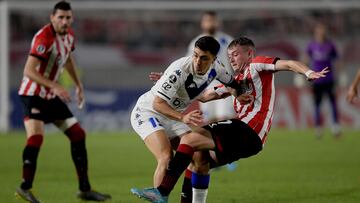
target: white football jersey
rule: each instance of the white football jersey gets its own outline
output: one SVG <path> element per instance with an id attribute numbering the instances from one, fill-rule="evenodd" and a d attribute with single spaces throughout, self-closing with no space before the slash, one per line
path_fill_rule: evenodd
<path id="1" fill-rule="evenodd" d="M 185 110 L 193 100 L 197 98 L 213 80 L 217 79 L 219 81 L 224 84 L 229 84 L 233 79 L 232 74 L 228 72 L 220 62 L 216 60 L 209 69 L 206 74 L 202 75 L 198 75 L 194 73 L 192 65 L 192 56 L 188 56 L 179 59 L 173 62 L 166 70 L 162 76 L 152 88 L 141 96 L 138 101 L 138 106 L 149 110 L 154 111 L 153 107 L 152 107 L 155 96 L 158 96 L 167 101 L 168 104 L 177 111 L 181 112 Z"/>

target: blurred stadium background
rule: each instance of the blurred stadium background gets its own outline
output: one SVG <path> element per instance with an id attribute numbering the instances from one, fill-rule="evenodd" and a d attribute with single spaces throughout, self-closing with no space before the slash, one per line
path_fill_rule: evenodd
<path id="1" fill-rule="evenodd" d="M 231 202 L 318 203 L 322 202 L 355 203 L 360 199 L 360 163 L 357 156 L 360 152 L 360 105 L 348 105 L 345 100 L 346 88 L 360 66 L 360 0 L 295 0 L 215 1 L 207 0 L 159 1 L 153 0 L 103 1 L 72 0 L 72 5 L 75 17 L 74 28 L 77 38 L 75 56 L 86 91 L 87 106 L 80 112 L 71 104 L 74 112 L 90 135 L 87 141 L 90 164 L 90 175 L 96 190 L 112 193 L 114 202 L 140 202 L 129 193 L 129 188 L 136 186 L 150 186 L 155 161 L 131 129 L 129 119 L 130 112 L 138 96 L 149 89 L 152 84 L 148 79 L 149 71 L 163 71 L 172 60 L 184 55 L 190 40 L 200 33 L 199 21 L 202 11 L 215 10 L 223 21 L 222 30 L 233 36 L 246 35 L 254 39 L 259 54 L 274 55 L 287 59 L 301 59 L 306 45 L 312 36 L 312 26 L 319 20 L 326 22 L 330 27 L 330 32 L 339 49 L 344 68 L 336 74 L 342 78 L 337 89 L 337 96 L 345 137 L 341 140 L 335 140 L 330 136 L 325 136 L 320 142 L 313 137 L 313 109 L 311 93 L 308 86 L 299 89 L 293 86 L 293 73 L 280 73 L 276 79 L 277 86 L 276 107 L 272 130 L 264 151 L 255 157 L 240 161 L 236 174 L 222 169 L 212 177 L 208 202 L 227 203 Z M 17 92 L 31 40 L 36 31 L 49 21 L 49 14 L 55 1 L 27 1 L 9 0 L 0 2 L 0 132 L 0 136 L 0 143 L 0 202 L 14 202 L 13 193 L 20 180 L 22 147 L 24 142 L 21 106 L 17 97 Z M 40 155 L 35 190 L 44 202 L 74 202 L 76 187 L 75 175 L 71 161 L 68 144 L 58 131 L 53 131 L 46 139 Z M 325 124 L 331 123 L 329 105 L 325 100 L 323 107 Z M 181 183 L 177 185 L 171 201 L 178 202 Z M 71 84 L 66 77 L 61 79 L 71 90 Z"/>
<path id="2" fill-rule="evenodd" d="M 335 0 L 313 1 L 307 0 L 215 1 L 136 1 L 95 1 L 77 0 L 72 2 L 75 17 L 74 28 L 77 38 L 75 55 L 86 90 L 87 105 L 84 111 L 74 111 L 87 130 L 112 131 L 130 129 L 129 115 L 133 105 L 139 95 L 150 88 L 152 84 L 147 76 L 150 71 L 163 71 L 172 60 L 184 55 L 189 41 L 201 32 L 199 25 L 201 12 L 205 10 L 215 10 L 223 21 L 222 30 L 233 36 L 246 35 L 253 38 L 258 48 L 258 54 L 275 55 L 285 59 L 300 59 L 307 43 L 312 38 L 312 28 L 315 22 L 322 21 L 329 25 L 331 36 L 336 43 L 344 63 L 344 70 L 336 73 L 347 77 L 338 84 L 338 101 L 343 126 L 360 129 L 360 119 L 359 106 L 351 106 L 346 103 L 345 98 L 346 89 L 355 72 L 360 66 L 360 1 L 352 0 Z M 49 21 L 49 14 L 55 1 L 25 1 L 12 0 L 8 1 L 0 1 L 1 15 L 1 34 L 0 43 L 1 51 L 0 130 L 22 128 L 21 109 L 16 95 L 32 37 L 36 31 Z M 278 89 L 274 127 L 284 127 L 294 129 L 311 127 L 313 107 L 309 88 L 293 89 L 293 73 L 283 73 L 278 75 L 276 80 Z M 330 123 L 329 105 L 326 100 L 323 106 L 325 123 Z M 64 82 L 68 82 L 65 77 Z"/>

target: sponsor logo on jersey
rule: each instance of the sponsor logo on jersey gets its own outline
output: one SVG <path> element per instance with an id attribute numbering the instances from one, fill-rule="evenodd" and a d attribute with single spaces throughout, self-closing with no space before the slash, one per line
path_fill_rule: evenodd
<path id="1" fill-rule="evenodd" d="M 46 53 L 45 52 L 45 46 L 43 44 L 39 44 L 36 48 L 36 51 L 40 54 Z"/>
<path id="2" fill-rule="evenodd" d="M 173 84 L 177 81 L 177 79 L 176 75 L 170 75 L 169 78 L 169 82 Z"/>

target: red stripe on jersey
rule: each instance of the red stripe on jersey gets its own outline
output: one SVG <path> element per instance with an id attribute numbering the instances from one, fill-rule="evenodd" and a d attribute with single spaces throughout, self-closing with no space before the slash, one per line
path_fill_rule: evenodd
<path id="1" fill-rule="evenodd" d="M 263 113 L 258 113 L 252 118 L 248 124 L 252 127 L 254 128 L 255 132 L 260 133 L 261 130 L 264 125 L 265 118 L 266 118 L 269 107 L 272 91 L 272 89 L 271 82 L 273 78 L 273 74 L 272 73 L 260 72 L 259 74 L 262 85 L 262 98 L 260 110 L 261 111 L 258 111 Z"/>
<path id="2" fill-rule="evenodd" d="M 58 53 L 56 57 L 55 58 L 54 64 L 49 75 L 49 80 L 52 80 L 53 81 L 57 72 L 59 67 L 58 66 L 58 61 L 57 61 L 61 54 L 60 45 L 58 40 L 54 40 L 56 41 L 56 45 L 57 53 Z"/>
<path id="3" fill-rule="evenodd" d="M 29 80 L 27 83 L 27 84 L 24 91 L 24 95 L 27 95 L 30 88 L 33 82 L 34 81 Z"/>
<path id="4" fill-rule="evenodd" d="M 253 58 L 251 62 L 252 63 L 260 63 L 271 64 L 275 64 L 275 62 L 279 59 L 277 58 L 270 57 L 264 56 L 258 56 L 254 58 Z"/>
<path id="5" fill-rule="evenodd" d="M 46 69 L 47 63 L 41 63 L 39 73 L 40 75 L 44 76 L 45 71 Z M 36 83 L 36 88 L 34 94 L 35 95 L 39 95 L 40 91 L 41 91 L 41 87 L 40 85 Z"/>

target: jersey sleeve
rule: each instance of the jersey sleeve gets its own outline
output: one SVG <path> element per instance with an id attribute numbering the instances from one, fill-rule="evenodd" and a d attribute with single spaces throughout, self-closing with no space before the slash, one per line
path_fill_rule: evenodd
<path id="1" fill-rule="evenodd" d="M 275 71 L 275 64 L 279 58 L 275 57 L 259 56 L 257 57 L 256 57 L 252 60 L 251 64 L 258 72 L 265 71 Z"/>
<path id="2" fill-rule="evenodd" d="M 30 52 L 29 54 L 42 60 L 44 60 L 48 59 L 49 55 L 48 53 L 51 51 L 52 39 L 45 34 L 47 33 L 41 33 L 41 34 L 34 36 L 31 46 Z"/>
<path id="3" fill-rule="evenodd" d="M 178 68 L 174 68 L 175 64 L 171 64 L 168 69 L 170 70 L 165 72 L 164 74 L 157 83 L 156 95 L 165 100 L 168 101 L 175 97 L 178 90 L 181 85 L 181 79 L 182 73 L 183 75 L 182 70 Z"/>
<path id="4" fill-rule="evenodd" d="M 221 84 L 216 86 L 215 85 L 214 90 L 216 93 L 217 94 L 221 96 L 222 95 L 229 92 L 227 88 L 226 89 L 225 85 Z"/>
<path id="5" fill-rule="evenodd" d="M 233 77 L 232 74 L 227 71 L 224 65 L 225 64 L 221 64 L 223 63 L 217 60 L 215 63 L 217 72 L 218 73 L 217 76 L 217 80 L 221 82 L 221 83 L 226 85 L 227 84 L 231 83 L 233 81 Z"/>

